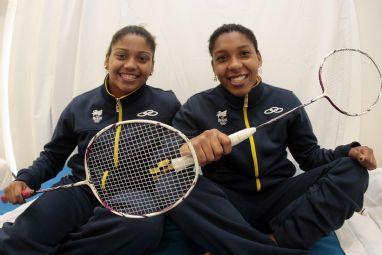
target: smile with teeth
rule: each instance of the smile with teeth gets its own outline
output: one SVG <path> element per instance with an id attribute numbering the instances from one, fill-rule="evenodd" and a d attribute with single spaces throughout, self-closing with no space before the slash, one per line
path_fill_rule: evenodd
<path id="1" fill-rule="evenodd" d="M 236 83 L 241 82 L 248 76 L 246 74 L 242 74 L 244 75 L 241 75 L 229 78 L 232 83 Z"/>
<path id="2" fill-rule="evenodd" d="M 120 73 L 120 75 L 123 80 L 130 81 L 134 80 L 139 76 L 132 74 Z"/>

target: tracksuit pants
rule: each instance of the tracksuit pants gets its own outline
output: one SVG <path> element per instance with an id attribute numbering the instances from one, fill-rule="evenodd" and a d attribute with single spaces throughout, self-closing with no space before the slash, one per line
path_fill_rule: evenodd
<path id="1" fill-rule="evenodd" d="M 234 254 L 240 255 L 261 254 L 307 254 L 308 247 L 323 236 L 340 227 L 354 212 L 362 209 L 363 195 L 368 185 L 368 172 L 355 161 L 346 156 L 323 166 L 311 170 L 292 178 L 288 178 L 282 182 L 268 189 L 252 194 L 244 194 L 238 191 L 228 189 L 201 176 L 192 192 L 182 203 L 168 213 L 175 223 L 189 238 L 206 249 L 217 255 Z M 278 246 L 268 236 L 272 233 L 276 237 Z"/>

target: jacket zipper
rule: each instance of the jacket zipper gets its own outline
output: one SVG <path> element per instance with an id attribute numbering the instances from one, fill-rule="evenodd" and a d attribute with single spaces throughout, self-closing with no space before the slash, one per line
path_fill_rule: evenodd
<path id="1" fill-rule="evenodd" d="M 118 167 L 119 159 L 118 155 L 119 147 L 119 140 L 121 129 L 121 125 L 118 125 L 116 128 L 116 132 L 114 138 L 114 156 L 113 154 L 114 162 L 114 166 L 117 167 Z M 116 98 L 116 111 L 118 115 L 118 122 L 122 121 L 122 107 L 120 99 Z"/>
<path id="2" fill-rule="evenodd" d="M 253 135 L 252 134 L 249 138 L 250 145 L 252 158 L 256 183 L 256 187 L 257 191 L 260 191 L 261 189 L 261 183 L 259 177 L 259 172 L 258 161 L 257 156 L 256 147 Z M 245 125 L 246 128 L 250 128 L 251 127 L 249 123 L 248 114 L 248 94 L 247 94 L 244 99 L 243 114 Z"/>

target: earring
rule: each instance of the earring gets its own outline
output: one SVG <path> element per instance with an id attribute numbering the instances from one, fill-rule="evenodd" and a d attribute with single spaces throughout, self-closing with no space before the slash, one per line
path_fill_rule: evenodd
<path id="1" fill-rule="evenodd" d="M 261 75 L 262 74 L 262 70 L 261 65 L 258 69 L 258 75 Z"/>
<path id="2" fill-rule="evenodd" d="M 217 78 L 216 73 L 213 78 L 213 81 L 216 82 L 217 82 Z"/>

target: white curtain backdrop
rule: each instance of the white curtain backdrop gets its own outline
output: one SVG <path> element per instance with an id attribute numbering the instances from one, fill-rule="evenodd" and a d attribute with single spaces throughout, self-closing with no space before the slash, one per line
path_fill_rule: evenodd
<path id="1" fill-rule="evenodd" d="M 195 93 L 217 85 L 213 80 L 207 41 L 213 30 L 224 23 L 240 23 L 252 29 L 257 37 L 263 59 L 262 76 L 265 82 L 292 90 L 305 102 L 321 93 L 318 81 L 318 67 L 323 57 L 335 48 L 346 47 L 359 48 L 358 22 L 353 0 L 271 0 L 191 0 L 187 1 L 171 0 L 41 0 L 17 0 L 9 77 L 9 92 L 12 139 L 18 168 L 28 166 L 38 154 L 45 143 L 49 140 L 60 113 L 72 97 L 102 84 L 105 73 L 103 66 L 106 49 L 114 32 L 125 25 L 142 24 L 156 36 L 157 46 L 154 75 L 150 77 L 148 84 L 165 89 L 172 89 L 182 102 Z M 360 119 L 342 117 L 323 100 L 314 104 L 307 109 L 321 145 L 330 148 L 359 138 Z"/>

